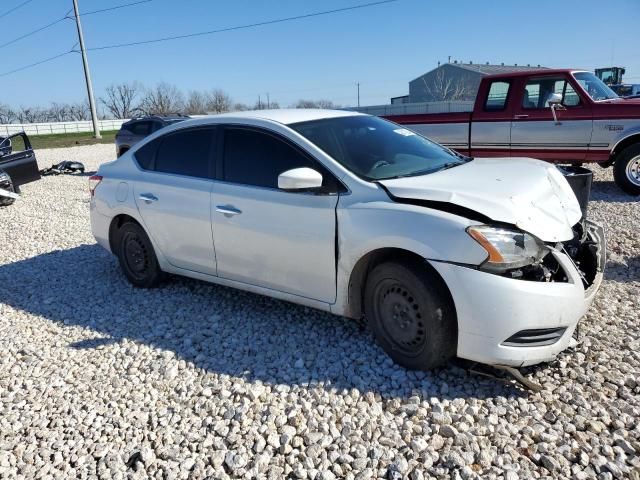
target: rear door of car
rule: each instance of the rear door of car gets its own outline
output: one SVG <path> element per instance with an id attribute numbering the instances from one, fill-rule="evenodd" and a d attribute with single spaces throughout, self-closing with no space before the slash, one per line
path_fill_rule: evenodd
<path id="1" fill-rule="evenodd" d="M 212 193 L 214 238 L 219 276 L 225 278 L 333 304 L 336 296 L 336 216 L 335 211 L 338 200 L 339 182 L 333 175 L 302 149 L 280 135 L 260 128 L 224 126 L 224 144 L 219 155 L 217 178 Z M 278 175 L 288 170 L 307 166 L 321 173 L 326 193 L 294 192 L 278 189 Z"/>
<path id="2" fill-rule="evenodd" d="M 211 225 L 211 192 L 214 169 L 214 148 L 216 140 L 216 127 L 193 127 L 168 133 L 159 137 L 136 151 L 134 157 L 143 171 L 134 185 L 135 200 L 147 232 L 166 259 L 175 267 L 212 275 L 216 275 L 216 262 Z"/>
<path id="3" fill-rule="evenodd" d="M 531 157 L 551 161 L 585 161 L 591 139 L 593 126 L 591 106 L 575 86 L 573 78 L 566 74 L 553 74 L 519 78 L 517 86 L 521 100 L 514 106 L 511 136 L 511 155 Z M 553 92 L 562 96 L 562 105 L 556 112 L 558 123 L 554 119 L 548 99 Z"/>
<path id="4" fill-rule="evenodd" d="M 6 172 L 10 176 L 14 186 L 20 186 L 40 179 L 40 175 L 34 151 L 26 134 L 22 132 L 0 140 L 0 169 Z"/>

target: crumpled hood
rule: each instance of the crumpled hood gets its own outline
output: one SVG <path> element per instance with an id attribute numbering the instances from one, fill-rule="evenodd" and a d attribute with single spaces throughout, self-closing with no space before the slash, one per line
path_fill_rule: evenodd
<path id="1" fill-rule="evenodd" d="M 380 181 L 394 197 L 450 203 L 473 210 L 498 222 L 510 223 L 546 242 L 566 241 L 573 238 L 572 226 L 578 223 L 582 215 L 578 202 L 571 188 L 560 171 L 552 164 L 528 158 L 485 158 L 474 160 L 463 165 L 427 175 L 386 180 Z"/>

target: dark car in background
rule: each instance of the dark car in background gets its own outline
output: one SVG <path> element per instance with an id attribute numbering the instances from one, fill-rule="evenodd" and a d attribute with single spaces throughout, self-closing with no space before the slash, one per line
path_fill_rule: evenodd
<path id="1" fill-rule="evenodd" d="M 191 117 L 177 113 L 172 115 L 155 115 L 135 118 L 130 120 L 122 125 L 115 138 L 117 156 L 121 155 L 130 149 L 134 145 L 141 140 L 152 133 L 168 125 L 185 120 Z"/>
<path id="2" fill-rule="evenodd" d="M 35 154 L 28 137 L 23 131 L 15 134 L 4 137 L 0 137 L 0 191 L 0 206 L 4 206 L 12 204 L 15 199 L 15 193 L 19 193 L 19 186 L 41 179 Z"/>

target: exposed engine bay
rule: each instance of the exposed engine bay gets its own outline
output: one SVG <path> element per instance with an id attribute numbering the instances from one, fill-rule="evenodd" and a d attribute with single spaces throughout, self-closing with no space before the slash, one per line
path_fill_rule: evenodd
<path id="1" fill-rule="evenodd" d="M 582 220 L 572 228 L 574 235 L 573 240 L 546 245 L 551 249 L 539 262 L 519 268 L 506 271 L 503 275 L 511 278 L 531 281 L 546 282 L 569 282 L 567 274 L 551 253 L 552 249 L 564 253 L 572 260 L 582 279 L 585 290 L 594 283 L 597 274 L 604 271 L 605 258 L 604 247 L 604 236 L 602 228 L 596 224 L 587 220 Z"/>

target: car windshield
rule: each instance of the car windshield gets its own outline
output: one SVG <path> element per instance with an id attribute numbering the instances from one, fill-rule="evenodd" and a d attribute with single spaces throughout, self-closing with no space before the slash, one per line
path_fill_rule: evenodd
<path id="1" fill-rule="evenodd" d="M 412 131 L 377 117 L 367 116 L 350 116 L 305 122 L 289 126 L 302 135 L 348 169 L 361 177 L 371 181 L 426 174 L 461 164 L 471 160 L 439 145 Z"/>
<path id="2" fill-rule="evenodd" d="M 594 101 L 605 100 L 616 98 L 619 96 L 591 72 L 578 72 L 574 74 L 575 78 Z"/>

